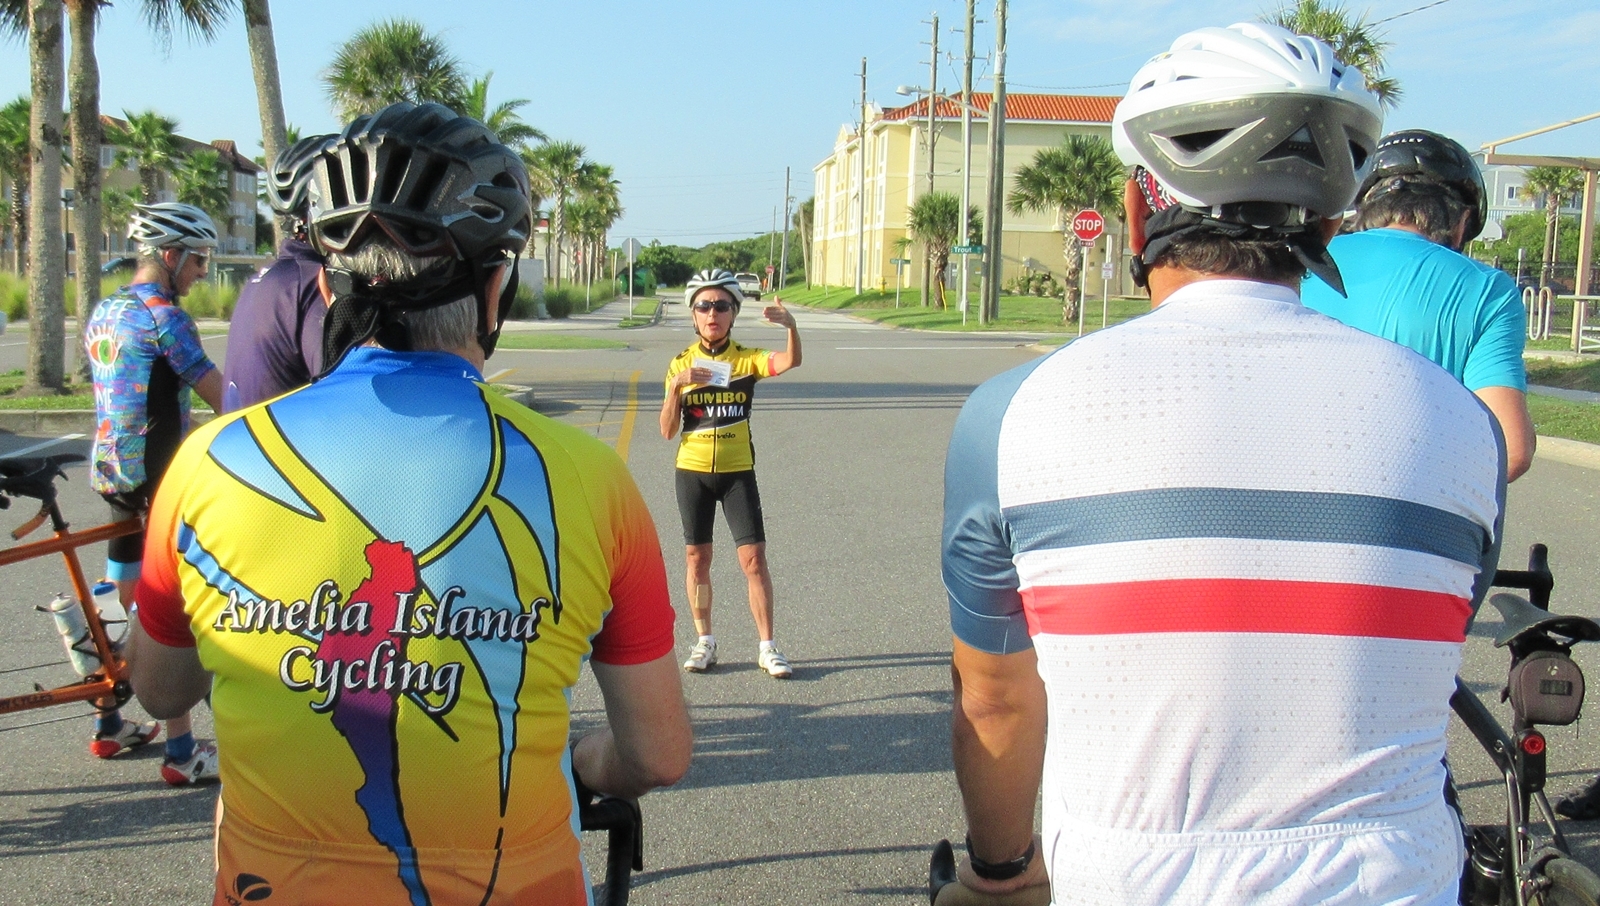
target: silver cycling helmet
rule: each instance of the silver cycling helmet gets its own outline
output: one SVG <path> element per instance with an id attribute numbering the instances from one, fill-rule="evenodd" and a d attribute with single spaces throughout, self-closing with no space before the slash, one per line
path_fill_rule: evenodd
<path id="1" fill-rule="evenodd" d="M 735 310 L 739 308 L 746 299 L 734 274 L 729 271 L 721 269 L 706 269 L 695 274 L 686 284 L 687 304 L 692 305 L 695 297 L 701 290 L 708 288 L 721 288 L 728 292 L 733 298 Z"/>
<path id="2" fill-rule="evenodd" d="M 187 250 L 211 250 L 218 246 L 218 234 L 212 219 L 200 208 L 186 204 L 169 202 L 146 205 L 136 205 L 129 227 L 129 236 L 145 249 L 177 248 Z"/>
<path id="3" fill-rule="evenodd" d="M 1324 42 L 1263 23 L 1243 23 L 1224 28 L 1204 28 L 1179 36 L 1168 51 L 1153 58 L 1139 70 L 1115 112 L 1112 127 L 1113 146 L 1125 164 L 1140 166 L 1156 177 L 1177 202 L 1190 208 L 1213 209 L 1236 203 L 1280 203 L 1303 209 L 1322 217 L 1336 217 L 1348 209 L 1369 170 L 1383 125 L 1379 101 L 1357 69 L 1338 60 Z"/>

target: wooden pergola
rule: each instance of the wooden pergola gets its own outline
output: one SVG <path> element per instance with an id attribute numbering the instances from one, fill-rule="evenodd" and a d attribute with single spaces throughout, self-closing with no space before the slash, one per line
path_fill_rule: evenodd
<path id="1" fill-rule="evenodd" d="M 1485 144 L 1482 148 L 1487 164 L 1531 167 L 1536 166 L 1550 166 L 1574 168 L 1584 172 L 1584 188 L 1581 209 L 1579 243 L 1579 255 L 1574 294 L 1581 297 L 1591 295 L 1590 275 L 1593 255 L 1595 220 L 1595 198 L 1597 175 L 1600 170 L 1600 158 L 1571 156 L 1529 155 L 1500 154 L 1497 150 L 1499 146 L 1599 118 L 1600 111 L 1574 119 Z"/>

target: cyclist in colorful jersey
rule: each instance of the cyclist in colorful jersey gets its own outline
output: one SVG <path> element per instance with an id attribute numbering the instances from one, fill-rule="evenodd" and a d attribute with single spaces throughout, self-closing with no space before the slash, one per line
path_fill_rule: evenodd
<path id="1" fill-rule="evenodd" d="M 1504 450 L 1494 416 L 1451 375 L 1419 355 L 1304 308 L 1297 290 L 1307 269 L 1337 288 L 1340 274 L 1325 249 L 1371 163 L 1381 129 L 1380 106 L 1360 75 L 1320 41 L 1260 23 L 1191 31 L 1139 70 L 1113 116 L 1113 146 L 1135 173 L 1124 191 L 1136 282 L 1149 290 L 1154 311 L 987 381 L 964 406 L 953 432 L 946 469 L 943 565 L 954 636 L 953 756 L 969 829 L 962 884 L 987 895 L 1022 889 L 1059 904 L 1456 904 L 1464 857 L 1460 824 L 1443 797 L 1445 734 L 1465 632 L 1496 568 L 1505 483 Z M 1034 806 L 1042 788 L 1043 837 L 1034 837 Z"/>
<path id="2" fill-rule="evenodd" d="M 722 269 L 698 272 L 688 283 L 688 301 L 697 341 L 669 363 L 660 421 L 661 436 L 669 440 L 682 431 L 676 462 L 676 489 L 686 548 L 687 588 L 698 639 L 683 667 L 690 672 L 705 672 L 719 661 L 711 623 L 712 589 L 710 576 L 713 528 L 717 504 L 721 502 L 747 582 L 749 605 L 759 634 L 758 665 L 773 678 L 788 679 L 794 671 L 774 639 L 773 585 L 767 559 L 763 514 L 754 471 L 755 456 L 749 421 L 756 383 L 801 365 L 801 342 L 793 315 L 777 299 L 763 311 L 764 319 L 787 329 L 787 344 L 783 352 L 744 347 L 731 338 L 732 325 L 745 298 L 734 275 Z"/>
<path id="3" fill-rule="evenodd" d="M 323 354 L 332 371 L 306 388 L 213 421 L 185 443 L 153 505 L 132 662 L 134 691 L 154 715 L 179 712 L 211 690 L 219 737 L 227 753 L 217 835 L 215 904 L 254 900 L 379 906 L 588 903 L 589 887 L 579 851 L 576 789 L 632 798 L 678 779 L 688 767 L 690 731 L 673 652 L 673 616 L 658 539 L 643 500 L 616 452 L 580 430 L 552 421 L 490 391 L 480 376 L 515 292 L 515 260 L 531 229 L 530 183 L 520 158 L 480 123 L 437 105 L 399 103 L 354 121 L 315 160 L 309 215 L 311 240 L 327 262 L 319 285 L 329 301 Z M 587 660 L 605 700 L 608 726 L 571 739 L 569 696 Z"/>
<path id="4" fill-rule="evenodd" d="M 1339 294 L 1318 278 L 1306 281 L 1304 304 L 1349 325 L 1405 345 L 1445 368 L 1477 395 L 1496 416 L 1506 440 L 1510 481 L 1520 477 L 1531 465 L 1537 439 L 1526 401 L 1524 306 L 1512 279 L 1504 272 L 1467 258 L 1461 251 L 1481 232 L 1487 213 L 1487 195 L 1479 168 L 1464 147 L 1447 137 L 1423 130 L 1408 130 L 1387 135 L 1379 142 L 1373 168 L 1359 191 L 1355 232 L 1335 238 L 1328 248 L 1342 273 L 1345 293 Z"/>
<path id="5" fill-rule="evenodd" d="M 273 210 L 288 222 L 291 234 L 279 247 L 277 259 L 243 286 L 230 322 L 225 363 L 224 411 L 233 411 L 262 402 L 304 385 L 321 372 L 322 323 L 326 308 L 316 283 L 324 260 L 309 243 L 305 228 L 309 165 L 323 146 L 337 136 L 324 135 L 305 138 L 281 152 L 269 172 L 267 196 Z"/>
<path id="6" fill-rule="evenodd" d="M 218 246 L 215 226 L 204 210 L 185 204 L 167 203 L 137 206 L 129 234 L 139 245 L 139 264 L 131 282 L 96 305 L 84 335 L 93 382 L 97 425 L 92 454 L 91 487 L 108 501 L 114 521 L 140 520 L 189 426 L 191 388 L 215 410 L 221 405 L 221 376 L 203 349 L 195 321 L 179 306 L 179 300 L 207 272 L 210 253 Z M 187 712 L 170 716 L 162 777 L 170 784 L 183 785 L 218 777 L 216 747 L 195 739 Z M 149 741 L 160 731 L 157 723 L 124 720 L 116 710 L 100 715 L 90 749 L 96 756 L 109 757 Z M 132 609 L 145 537 L 141 531 L 108 542 L 107 577 L 117 584 L 123 605 Z"/>

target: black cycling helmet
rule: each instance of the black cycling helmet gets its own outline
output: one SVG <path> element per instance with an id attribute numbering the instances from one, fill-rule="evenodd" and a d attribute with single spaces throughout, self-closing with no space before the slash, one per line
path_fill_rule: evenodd
<path id="1" fill-rule="evenodd" d="M 472 294 L 479 299 L 479 342 L 490 355 L 516 291 L 515 259 L 531 236 L 532 212 L 529 178 L 520 157 L 478 120 L 458 115 L 443 105 L 400 102 L 355 120 L 322 147 L 309 164 L 307 219 L 311 243 L 321 255 L 354 254 L 372 237 L 385 235 L 397 250 L 410 256 L 452 258 L 457 264 L 434 277 L 397 284 L 373 281 L 337 267 L 326 268 L 335 299 L 326 323 L 324 358 L 331 368 L 348 348 L 377 336 L 388 348 L 410 348 L 398 313 L 443 305 Z M 496 312 L 488 312 L 484 287 L 489 272 L 503 263 L 511 266 Z"/>
<path id="2" fill-rule="evenodd" d="M 266 192 L 269 205 L 276 214 L 304 219 L 308 184 L 312 174 L 313 164 L 326 146 L 339 137 L 335 133 L 303 138 L 278 154 L 268 172 Z"/>
<path id="3" fill-rule="evenodd" d="M 1380 140 L 1374 154 L 1374 166 L 1356 195 L 1358 204 L 1392 191 L 1421 184 L 1439 185 L 1448 189 L 1470 210 L 1463 242 L 1473 240 L 1482 230 L 1488 215 L 1487 191 L 1480 170 L 1468 151 L 1459 143 L 1445 136 L 1426 130 L 1404 130 L 1387 135 Z"/>

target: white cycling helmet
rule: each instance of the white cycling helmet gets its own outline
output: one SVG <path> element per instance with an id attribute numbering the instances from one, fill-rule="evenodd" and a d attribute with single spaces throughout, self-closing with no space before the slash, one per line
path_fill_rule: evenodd
<path id="1" fill-rule="evenodd" d="M 1113 146 L 1124 163 L 1145 167 L 1182 206 L 1213 209 L 1234 203 L 1277 203 L 1305 209 L 1325 218 L 1347 211 L 1369 170 L 1383 125 L 1378 98 L 1368 87 L 1360 71 L 1339 61 L 1324 42 L 1268 24 L 1243 23 L 1224 28 L 1204 28 L 1185 34 L 1139 70 L 1115 112 L 1112 127 Z"/>
<path id="2" fill-rule="evenodd" d="M 746 299 L 734 274 L 729 271 L 721 269 L 706 269 L 695 274 L 688 282 L 686 286 L 688 304 L 692 305 L 695 297 L 701 290 L 714 287 L 724 289 L 733 297 L 733 302 L 736 312 Z"/>
<path id="3" fill-rule="evenodd" d="M 212 219 L 200 208 L 186 204 L 169 202 L 149 205 L 136 205 L 129 229 L 129 236 L 146 249 L 177 248 L 187 250 L 209 250 L 218 247 L 218 234 Z"/>

